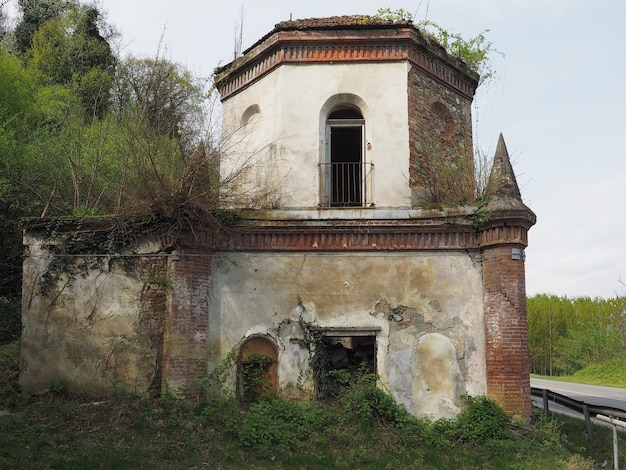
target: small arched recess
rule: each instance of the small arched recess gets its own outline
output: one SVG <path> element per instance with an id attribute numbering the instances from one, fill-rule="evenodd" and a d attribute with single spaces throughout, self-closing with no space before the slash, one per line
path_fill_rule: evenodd
<path id="1" fill-rule="evenodd" d="M 246 340 L 239 349 L 237 377 L 238 381 L 237 385 L 238 395 L 243 401 L 255 401 L 264 396 L 276 396 L 278 391 L 277 387 L 278 379 L 277 374 L 278 349 L 274 342 L 270 339 L 264 336 L 255 336 Z"/>
<path id="2" fill-rule="evenodd" d="M 251 105 L 246 109 L 242 115 L 240 122 L 241 127 L 245 127 L 253 118 L 259 116 L 261 111 L 260 108 L 258 104 L 255 104 Z"/>

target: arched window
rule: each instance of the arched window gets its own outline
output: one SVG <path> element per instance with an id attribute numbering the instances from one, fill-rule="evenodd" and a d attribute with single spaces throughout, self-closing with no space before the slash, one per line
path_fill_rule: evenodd
<path id="1" fill-rule="evenodd" d="M 264 337 L 254 337 L 249 339 L 240 347 L 238 359 L 238 395 L 244 401 L 255 401 L 264 396 L 275 396 L 277 392 L 277 348 L 273 341 Z"/>
<path id="2" fill-rule="evenodd" d="M 365 153 L 365 122 L 359 109 L 353 105 L 338 105 L 329 114 L 326 121 L 326 149 L 327 155 L 323 173 L 324 183 L 326 190 L 324 195 L 325 199 L 325 205 L 332 207 L 360 207 L 365 205 L 366 178 Z"/>

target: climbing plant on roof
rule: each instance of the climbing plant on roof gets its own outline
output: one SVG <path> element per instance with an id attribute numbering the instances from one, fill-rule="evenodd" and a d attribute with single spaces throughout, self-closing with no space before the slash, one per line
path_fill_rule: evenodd
<path id="1" fill-rule="evenodd" d="M 427 20 L 415 24 L 420 30 L 436 40 L 449 54 L 460 59 L 467 64 L 468 67 L 480 75 L 480 83 L 486 83 L 496 77 L 493 66 L 492 55 L 497 55 L 504 56 L 504 54 L 496 49 L 491 41 L 487 39 L 486 35 L 490 30 L 484 30 L 476 36 L 467 40 L 459 34 L 446 29 L 434 22 Z"/>
<path id="2" fill-rule="evenodd" d="M 491 58 L 494 54 L 503 56 L 502 52 L 498 51 L 486 36 L 489 30 L 484 30 L 473 38 L 466 39 L 460 34 L 451 31 L 430 20 L 425 20 L 414 23 L 418 30 L 434 40 L 445 49 L 447 53 L 462 60 L 472 70 L 479 74 L 481 83 L 486 83 L 495 77 L 495 72 Z M 380 8 L 372 18 L 375 20 L 401 23 L 413 21 L 413 15 L 403 9 L 393 10 L 389 8 Z"/>

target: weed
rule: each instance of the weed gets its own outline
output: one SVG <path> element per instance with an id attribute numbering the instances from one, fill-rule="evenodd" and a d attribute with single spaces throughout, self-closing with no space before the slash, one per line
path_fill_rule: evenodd
<path id="1" fill-rule="evenodd" d="M 265 399 L 251 405 L 248 411 L 244 416 L 237 431 L 237 437 L 242 447 L 252 450 L 257 454 L 264 457 L 284 453 L 291 450 L 295 450 L 299 447 L 299 443 L 308 439 L 311 432 L 319 431 L 325 422 L 321 407 L 315 402 L 306 402 L 302 403 L 273 399 L 267 400 Z"/>
<path id="2" fill-rule="evenodd" d="M 238 360 L 238 369 L 239 381 L 241 389 L 241 396 L 244 401 L 255 401 L 261 397 L 268 398 L 273 398 L 275 394 L 274 388 L 269 377 L 270 368 L 277 363 L 276 358 L 266 355 L 261 355 L 249 353 Z"/>

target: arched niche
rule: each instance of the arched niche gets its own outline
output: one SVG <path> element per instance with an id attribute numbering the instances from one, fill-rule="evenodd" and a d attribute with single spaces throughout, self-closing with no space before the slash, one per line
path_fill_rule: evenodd
<path id="1" fill-rule="evenodd" d="M 277 363 L 278 359 L 278 350 L 274 342 L 269 338 L 262 336 L 256 336 L 248 339 L 240 346 L 238 357 L 238 369 L 237 373 L 238 381 L 238 396 L 244 401 L 255 401 L 264 396 L 273 396 L 277 395 L 278 371 Z"/>

